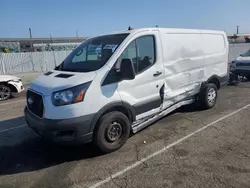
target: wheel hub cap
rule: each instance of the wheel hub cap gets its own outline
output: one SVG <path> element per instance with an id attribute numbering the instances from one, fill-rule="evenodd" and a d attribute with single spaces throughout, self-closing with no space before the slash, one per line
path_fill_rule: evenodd
<path id="1" fill-rule="evenodd" d="M 210 88 L 208 92 L 208 102 L 209 104 L 213 104 L 215 102 L 216 96 L 216 92 L 214 88 Z"/>
<path id="2" fill-rule="evenodd" d="M 107 137 L 108 141 L 113 142 L 117 140 L 121 137 L 122 133 L 122 127 L 120 123 L 116 122 L 114 122 L 110 123 L 110 124 L 107 131 Z"/>

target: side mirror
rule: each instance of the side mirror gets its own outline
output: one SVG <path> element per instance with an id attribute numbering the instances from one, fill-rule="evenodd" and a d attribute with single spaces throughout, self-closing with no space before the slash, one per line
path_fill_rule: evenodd
<path id="1" fill-rule="evenodd" d="M 131 60 L 129 59 L 122 59 L 120 67 L 121 77 L 122 79 L 127 80 L 133 80 L 135 77 L 135 72 L 133 64 Z"/>

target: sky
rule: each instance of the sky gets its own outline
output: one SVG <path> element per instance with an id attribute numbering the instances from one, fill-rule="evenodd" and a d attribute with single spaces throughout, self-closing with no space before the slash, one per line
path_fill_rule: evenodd
<path id="1" fill-rule="evenodd" d="M 235 33 L 237 24 L 241 33 L 250 33 L 250 15 L 249 10 L 250 4 L 250 0 L 66 0 L 0 0 L 0 38 L 25 37 L 29 37 L 29 28 L 31 28 L 33 37 L 49 37 L 50 33 L 54 37 L 74 37 L 78 34 L 79 37 L 88 37 L 121 30 L 126 30 L 130 25 L 132 28 L 151 27 L 158 25 L 161 27 L 176 28 L 187 28 L 208 29 L 223 30 L 229 33 Z"/>

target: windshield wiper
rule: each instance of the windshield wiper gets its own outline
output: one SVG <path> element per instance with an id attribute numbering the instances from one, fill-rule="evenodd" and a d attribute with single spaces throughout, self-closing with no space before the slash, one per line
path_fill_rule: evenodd
<path id="1" fill-rule="evenodd" d="M 71 69 L 65 68 L 67 69 L 60 69 L 60 71 L 64 71 L 73 72 L 90 72 L 94 70 L 88 69 L 84 68 L 86 69 Z"/>
<path id="2" fill-rule="evenodd" d="M 60 69 L 60 71 L 64 71 L 73 72 L 79 72 L 77 70 L 73 69 Z"/>
<path id="3" fill-rule="evenodd" d="M 93 70 L 85 68 L 83 69 L 77 69 L 81 72 L 89 72 L 93 71 Z"/>

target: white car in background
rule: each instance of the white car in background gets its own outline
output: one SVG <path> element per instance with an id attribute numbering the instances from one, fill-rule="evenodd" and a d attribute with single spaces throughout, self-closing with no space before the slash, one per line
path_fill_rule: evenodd
<path id="1" fill-rule="evenodd" d="M 23 84 L 21 79 L 15 76 L 7 75 L 0 75 L 0 101 L 6 100 L 10 98 L 11 98 L 13 93 L 19 93 L 24 90 Z"/>

